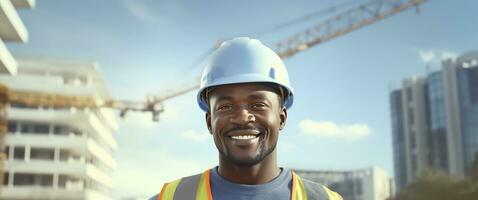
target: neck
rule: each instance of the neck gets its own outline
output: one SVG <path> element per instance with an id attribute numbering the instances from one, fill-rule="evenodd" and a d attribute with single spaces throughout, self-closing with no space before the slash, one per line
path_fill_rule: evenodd
<path id="1" fill-rule="evenodd" d="M 254 185 L 266 183 L 271 181 L 275 178 L 280 174 L 280 170 L 277 165 L 276 152 L 275 150 L 257 164 L 252 166 L 239 166 L 233 163 L 232 163 L 220 154 L 219 165 L 218 171 L 221 176 L 227 180 L 234 183 L 243 184 Z"/>

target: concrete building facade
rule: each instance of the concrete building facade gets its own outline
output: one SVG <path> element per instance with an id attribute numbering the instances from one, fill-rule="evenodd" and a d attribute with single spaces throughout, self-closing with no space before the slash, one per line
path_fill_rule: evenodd
<path id="1" fill-rule="evenodd" d="M 293 170 L 301 177 L 324 185 L 337 192 L 345 199 L 350 200 L 385 200 L 389 198 L 392 192 L 391 179 L 384 170 L 377 167 L 373 167 L 371 168 L 362 170 L 346 171 L 324 171 L 302 170 Z"/>
<path id="2" fill-rule="evenodd" d="M 112 172 L 117 167 L 112 155 L 118 147 L 113 135 L 118 127 L 111 109 L 87 109 L 51 107 L 31 107 L 18 104 L 10 104 L 8 108 L 8 128 L 5 142 L 7 158 L 5 162 L 3 191 L 0 199 L 16 200 L 25 199 L 87 199 L 104 200 L 111 199 L 111 192 L 114 187 Z M 0 82 L 7 85 L 10 90 L 32 92 L 37 92 L 75 96 L 85 96 L 92 97 L 99 101 L 111 98 L 99 71 L 97 64 L 90 62 L 81 62 L 40 58 L 19 58 L 17 76 L 0 75 Z"/>

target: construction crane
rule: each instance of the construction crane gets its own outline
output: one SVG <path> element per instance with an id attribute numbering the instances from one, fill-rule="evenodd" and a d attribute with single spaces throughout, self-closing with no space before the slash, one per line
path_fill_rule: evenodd
<path id="1" fill-rule="evenodd" d="M 362 4 L 331 17 L 309 29 L 296 33 L 292 37 L 278 42 L 275 47 L 276 53 L 283 59 L 291 57 L 298 53 L 320 44 L 381 20 L 387 17 L 401 12 L 414 7 L 418 10 L 418 6 L 428 0 L 377 0 Z M 154 121 L 158 121 L 160 113 L 164 112 L 163 102 L 174 97 L 190 92 L 199 88 L 199 79 L 196 79 L 191 85 L 179 88 L 168 94 L 148 97 L 145 102 L 140 102 L 109 100 L 99 101 L 92 97 L 83 97 L 54 94 L 26 91 L 11 91 L 0 83 L 0 172 L 3 168 L 3 163 L 5 156 L 3 145 L 7 128 L 7 104 L 18 104 L 28 106 L 39 107 L 37 106 L 58 108 L 65 107 L 88 108 L 110 108 L 120 110 L 120 116 L 123 117 L 130 111 L 151 112 Z M 3 184 L 3 172 L 0 175 L 0 188 Z M 211 51 L 218 47 L 217 43 Z"/>
<path id="2" fill-rule="evenodd" d="M 283 59 L 291 57 L 298 53 L 306 50 L 317 45 L 338 37 L 381 20 L 385 18 L 411 8 L 416 8 L 416 12 L 419 13 L 419 5 L 429 0 L 376 0 L 361 4 L 355 7 L 328 18 L 324 21 L 306 30 L 297 33 L 287 39 L 277 42 L 274 51 Z M 184 88 L 177 93 L 177 95 L 183 94 L 196 89 L 201 85 L 198 78 L 194 85 L 187 88 Z M 164 98 L 153 98 L 148 103 L 150 108 L 158 104 L 162 105 Z M 219 47 L 220 42 L 219 42 L 207 52 L 210 52 Z M 171 98 L 175 96 L 170 96 Z"/>
<path id="3" fill-rule="evenodd" d="M 276 53 L 283 59 L 291 57 L 300 52 L 355 30 L 371 24 L 387 17 L 401 12 L 407 9 L 415 7 L 418 13 L 418 6 L 428 0 L 376 0 L 362 4 L 333 16 L 318 24 L 306 30 L 297 33 L 287 39 L 277 42 L 275 46 Z M 199 88 L 199 77 L 190 85 L 185 86 L 176 89 L 170 93 L 159 96 L 148 96 L 145 102 L 137 102 L 112 100 L 98 101 L 90 97 L 80 97 L 36 92 L 14 91 L 9 91 L 4 87 L 2 95 L 4 95 L 6 102 L 21 104 L 28 106 L 61 107 L 94 108 L 106 107 L 120 110 L 120 116 L 123 117 L 130 111 L 151 112 L 154 121 L 158 121 L 160 113 L 164 111 L 163 102 L 167 100 L 194 90 Z M 219 47 L 218 42 L 211 50 Z"/>

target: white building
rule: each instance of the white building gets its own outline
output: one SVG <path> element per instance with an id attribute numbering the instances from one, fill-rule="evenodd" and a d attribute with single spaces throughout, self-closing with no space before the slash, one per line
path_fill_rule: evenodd
<path id="1" fill-rule="evenodd" d="M 0 199 L 93 199 L 98 200 L 111 199 L 110 194 L 114 186 L 112 173 L 117 165 L 112 155 L 118 146 L 112 135 L 118 129 L 112 110 L 108 109 L 88 109 L 41 107 L 29 107 L 17 104 L 10 104 L 8 111 L 8 129 L 5 142 L 7 158 L 5 162 L 3 191 Z M 16 76 L 0 75 L 0 82 L 8 86 L 10 90 L 21 91 L 42 92 L 56 94 L 93 97 L 98 100 L 110 99 L 106 86 L 98 70 L 97 64 L 90 62 L 81 62 L 36 58 L 18 58 L 18 71 Z"/>
<path id="2" fill-rule="evenodd" d="M 391 195 L 392 190 L 391 183 L 391 179 L 384 170 L 377 167 L 373 167 L 371 168 L 362 170 L 344 171 L 324 171 L 302 170 L 293 170 L 301 177 L 324 185 L 337 192 L 346 200 L 387 200 Z"/>

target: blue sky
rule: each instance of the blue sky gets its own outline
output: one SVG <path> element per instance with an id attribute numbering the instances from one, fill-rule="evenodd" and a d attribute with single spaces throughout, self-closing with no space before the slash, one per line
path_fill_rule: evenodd
<path id="1" fill-rule="evenodd" d="M 452 57 L 473 49 L 478 49 L 478 28 L 477 1 L 465 0 L 448 1 L 444 0 L 432 0 L 420 6 L 420 15 L 412 9 L 317 46 L 286 60 L 292 84 L 295 89 L 295 100 L 285 129 L 281 134 L 278 147 L 280 166 L 292 168 L 326 170 L 345 170 L 379 166 L 393 176 L 390 118 L 388 94 L 393 87 L 399 86 L 401 80 L 412 75 L 425 75 L 425 62 L 438 69 L 441 57 Z M 271 47 L 280 39 L 285 39 L 324 19 L 319 18 L 281 30 L 258 35 L 253 34 L 299 17 L 339 4 L 352 1 L 327 1 L 323 0 L 279 1 L 270 0 L 258 1 L 177 1 L 129 0 L 38 1 L 35 9 L 18 11 L 31 36 L 27 44 L 7 44 L 14 55 L 32 55 L 97 61 L 113 97 L 120 99 L 143 100 L 147 94 L 160 94 L 185 84 L 191 83 L 201 70 L 201 66 L 190 66 L 219 40 L 239 36 L 257 37 Z M 204 123 L 204 115 L 195 102 L 196 93 L 192 92 L 165 102 L 166 110 L 158 123 L 151 122 L 148 114 L 132 114 L 120 122 L 120 129 L 116 135 L 120 148 L 115 155 L 118 165 L 115 175 L 116 184 L 115 197 L 150 195 L 159 191 L 163 182 L 200 171 L 217 164 L 217 152 Z"/>

